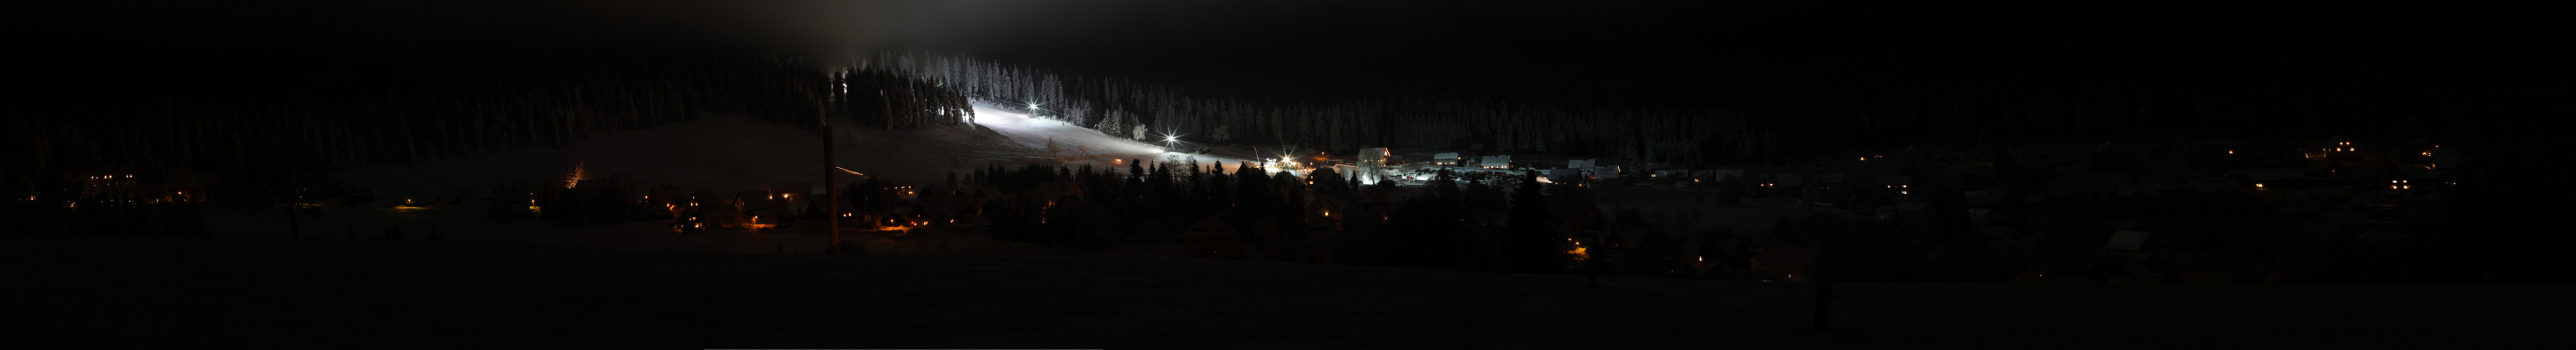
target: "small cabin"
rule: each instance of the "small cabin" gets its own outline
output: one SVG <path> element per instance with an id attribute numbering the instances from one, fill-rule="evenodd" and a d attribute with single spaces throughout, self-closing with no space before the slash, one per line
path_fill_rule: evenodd
<path id="1" fill-rule="evenodd" d="M 1185 240 L 1187 256 L 1197 258 L 1238 259 L 1242 257 L 1241 233 L 1222 222 L 1217 216 L 1211 215 L 1192 225 L 1188 232 L 1174 236 Z"/>

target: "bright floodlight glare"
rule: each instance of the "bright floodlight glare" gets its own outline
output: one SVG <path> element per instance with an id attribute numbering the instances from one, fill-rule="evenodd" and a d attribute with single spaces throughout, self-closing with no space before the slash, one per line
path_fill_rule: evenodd
<path id="1" fill-rule="evenodd" d="M 1167 141 L 1176 141 L 1176 136 L 1170 136 L 1172 137 L 1167 137 Z"/>

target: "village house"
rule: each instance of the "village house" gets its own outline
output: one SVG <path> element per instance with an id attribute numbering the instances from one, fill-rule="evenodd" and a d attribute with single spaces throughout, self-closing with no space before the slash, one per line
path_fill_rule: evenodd
<path id="1" fill-rule="evenodd" d="M 675 228 L 694 231 L 732 227 L 731 224 L 735 222 L 734 218 L 739 213 L 738 209 L 712 191 L 697 191 L 691 193 L 686 200 L 674 205 Z"/>
<path id="2" fill-rule="evenodd" d="M 1241 234 L 1225 223 L 1216 215 L 1209 215 L 1191 226 L 1187 232 L 1174 236 L 1185 241 L 1186 256 L 1196 258 L 1237 259 L 1242 258 Z"/>
<path id="3" fill-rule="evenodd" d="M 784 217 L 778 212 L 784 210 L 782 201 L 777 200 L 775 195 L 767 190 L 737 192 L 733 205 L 744 216 L 739 224 L 746 225 L 773 224 L 778 222 Z M 753 228 L 759 228 L 763 226 L 746 226 Z"/>
<path id="4" fill-rule="evenodd" d="M 1435 153 L 1428 162 L 1430 165 L 1441 166 L 1464 166 L 1465 161 L 1459 153 L 1451 152 Z"/>
<path id="5" fill-rule="evenodd" d="M 1051 205 L 1068 197 L 1079 199 L 1084 198 L 1084 191 L 1080 186 L 1069 180 L 1058 180 L 1040 183 L 1036 187 L 1025 193 L 1020 194 L 1027 204 L 1046 206 Z"/>
<path id="6" fill-rule="evenodd" d="M 1549 169 L 1543 171 L 1542 179 L 1547 183 L 1560 184 L 1582 184 L 1587 183 L 1588 175 L 1583 171 L 1579 169 Z"/>
<path id="7" fill-rule="evenodd" d="M 1380 166 L 1391 165 L 1393 157 L 1390 150 L 1386 148 L 1363 148 L 1356 153 L 1358 165 L 1367 166 Z M 1449 155 L 1454 157 L 1454 153 Z"/>
<path id="8" fill-rule="evenodd" d="M 1685 169 L 1672 169 L 1659 168 L 1647 171 L 1647 180 L 1653 183 L 1660 184 L 1668 184 L 1677 181 L 1687 182 L 1691 172 Z"/>
<path id="9" fill-rule="evenodd" d="M 816 197 L 813 193 L 816 188 L 809 183 L 793 183 L 774 186 L 769 188 L 768 192 L 774 196 L 780 221 L 801 219 L 803 213 Z"/>
<path id="10" fill-rule="evenodd" d="M 73 180 L 83 185 L 80 194 L 84 196 L 133 195 L 140 188 L 139 181 L 131 168 L 126 166 L 92 166 L 73 176 Z"/>
<path id="11" fill-rule="evenodd" d="M 1338 228 L 1339 222 L 1334 213 L 1338 212 L 1344 216 L 1350 215 L 1349 211 L 1341 210 L 1342 205 L 1340 200 L 1336 197 L 1328 194 L 1319 194 L 1309 201 L 1304 210 L 1307 227 L 1323 227 Z"/>
<path id="12" fill-rule="evenodd" d="M 895 178 L 887 181 L 884 185 L 889 189 L 901 200 L 913 200 L 917 199 L 918 193 L 918 189 L 911 180 L 902 178 Z"/>

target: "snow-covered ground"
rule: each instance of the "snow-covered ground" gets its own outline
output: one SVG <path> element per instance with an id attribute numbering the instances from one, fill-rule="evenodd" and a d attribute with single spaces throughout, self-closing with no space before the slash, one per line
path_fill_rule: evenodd
<path id="1" fill-rule="evenodd" d="M 22 286 L 8 309 L 23 319 L 18 339 L 83 344 L 126 342 L 114 348 L 195 347 L 316 348 L 395 341 L 427 347 L 469 347 L 493 344 L 579 344 L 559 347 L 684 348 L 1496 349 L 2059 349 L 2356 348 L 2547 349 L 2564 326 L 2547 318 L 2576 310 L 2561 300 L 2575 285 L 2082 284 L 2036 283 L 1836 283 L 1831 333 L 1811 331 L 1815 284 L 1648 278 L 1555 276 L 1138 256 L 981 257 L 865 255 L 663 254 L 478 242 L 0 237 L 16 267 L 7 279 Z"/>

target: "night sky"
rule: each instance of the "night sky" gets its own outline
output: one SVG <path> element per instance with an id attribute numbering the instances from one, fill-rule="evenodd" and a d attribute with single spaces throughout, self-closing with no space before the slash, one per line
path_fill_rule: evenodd
<path id="1" fill-rule="evenodd" d="M 60 4 L 24 13 L 39 17 L 24 30 L 42 50 L 25 51 L 55 67 L 106 68 L 45 70 L 55 86 L 118 87 L 112 76 L 184 76 L 226 84 L 286 89 L 390 72 L 574 64 L 657 56 L 783 54 L 827 58 L 880 49 L 934 50 L 1080 73 L 1190 86 L 1206 94 L 1333 98 L 1361 96 L 1482 97 L 1632 104 L 1684 105 L 1771 100 L 1782 94 L 1896 94 L 1925 91 L 2040 91 L 2095 90 L 2182 92 L 2245 89 L 2439 92 L 2562 87 L 2567 55 L 2553 48 L 2574 38 L 2533 9 L 2380 6 L 2179 8 L 2127 7 L 1926 6 L 1905 8 L 1603 1 L 1015 1 L 973 0 L 874 2 L 788 1 L 745 4 L 683 1 L 415 1 L 206 3 L 143 1 Z"/>

